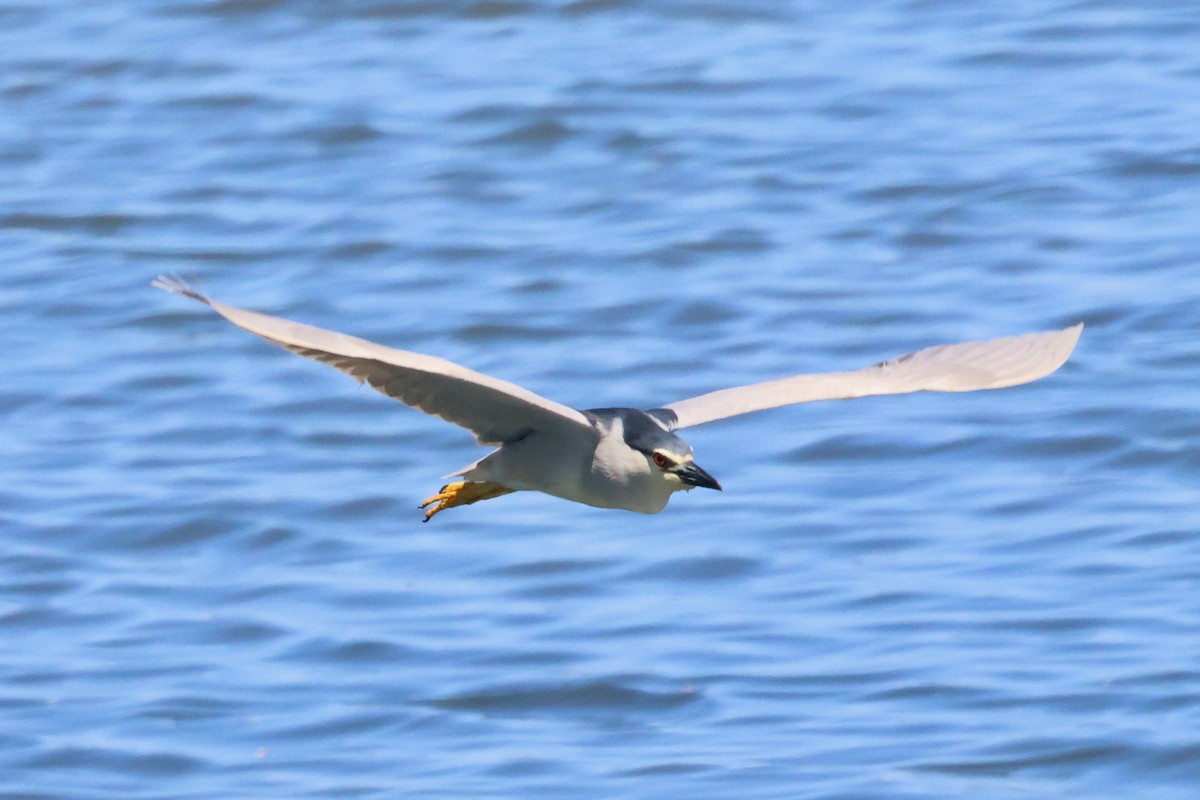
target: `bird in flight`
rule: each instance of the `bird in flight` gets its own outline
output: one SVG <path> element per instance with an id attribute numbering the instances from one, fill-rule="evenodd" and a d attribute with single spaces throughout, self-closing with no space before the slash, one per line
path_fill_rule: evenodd
<path id="1" fill-rule="evenodd" d="M 487 456 L 446 477 L 455 479 L 421 504 L 427 521 L 443 510 L 523 490 L 536 491 L 592 506 L 653 514 L 662 510 L 673 493 L 698 487 L 721 490 L 718 481 L 694 461 L 692 448 L 676 431 L 734 416 L 804 402 L 928 391 L 959 392 L 1010 387 L 1034 381 L 1055 371 L 1070 357 L 1084 325 L 1054 331 L 930 347 L 858 370 L 800 375 L 712 392 L 647 410 L 628 408 L 573 409 L 518 386 L 436 357 L 395 349 L 345 334 L 219 303 L 176 277 L 159 276 L 151 285 L 205 303 L 229 322 L 293 353 L 325 363 L 409 406 L 468 429 L 480 444 L 497 448 Z"/>

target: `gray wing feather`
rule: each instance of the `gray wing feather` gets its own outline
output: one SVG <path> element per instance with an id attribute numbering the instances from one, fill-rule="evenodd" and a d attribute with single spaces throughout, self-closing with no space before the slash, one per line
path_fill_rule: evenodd
<path id="1" fill-rule="evenodd" d="M 523 388 L 436 357 L 394 349 L 348 335 L 218 303 L 179 280 L 160 275 L 151 285 L 204 302 L 232 323 L 294 353 L 325 363 L 409 406 L 472 431 L 481 444 L 496 444 L 517 439 L 534 430 L 592 428 L 584 416 L 575 409 L 553 402 Z"/>
<path id="2" fill-rule="evenodd" d="M 726 389 L 665 405 L 676 417 L 674 428 L 685 428 L 737 415 L 788 405 L 814 401 L 927 391 L 958 392 L 1009 387 L 1037 380 L 1057 370 L 1072 353 L 1083 327 L 1082 323 L 1068 329 L 981 341 L 935 346 L 905 355 L 856 371 L 802 375 L 745 386 Z"/>

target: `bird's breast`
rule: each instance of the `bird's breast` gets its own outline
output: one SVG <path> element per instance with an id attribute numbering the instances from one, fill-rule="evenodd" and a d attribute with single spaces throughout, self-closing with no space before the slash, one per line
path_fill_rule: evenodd
<path id="1" fill-rule="evenodd" d="M 672 492 L 671 486 L 658 475 L 653 473 L 645 457 L 627 446 L 619 437 L 602 436 L 596 446 L 582 486 L 584 499 L 579 500 L 593 506 L 627 510 L 650 514 L 657 513 L 665 507 Z"/>
<path id="2" fill-rule="evenodd" d="M 587 437 L 535 432 L 520 440 L 507 443 L 463 476 L 471 480 L 490 480 L 512 489 L 537 491 L 595 507 L 626 510 L 649 514 L 657 513 L 665 507 L 672 491 L 671 486 L 659 476 L 651 472 L 646 458 L 612 436 Z"/>

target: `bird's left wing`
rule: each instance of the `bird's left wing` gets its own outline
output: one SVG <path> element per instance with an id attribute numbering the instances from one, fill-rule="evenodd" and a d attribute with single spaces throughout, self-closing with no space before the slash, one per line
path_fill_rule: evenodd
<path id="1" fill-rule="evenodd" d="M 1067 329 L 1012 337 L 931 347 L 855 371 L 802 375 L 718 391 L 669 404 L 652 412 L 674 428 L 685 428 L 733 416 L 797 403 L 924 391 L 959 392 L 1009 387 L 1033 381 L 1056 371 L 1072 353 L 1084 325 L 1079 324 Z"/>
<path id="2" fill-rule="evenodd" d="M 533 430 L 592 429 L 590 424 L 581 412 L 549 400 L 509 382 L 497 379 L 436 357 L 394 349 L 348 335 L 218 303 L 178 279 L 160 276 L 151 285 L 203 302 L 232 323 L 294 353 L 325 363 L 409 406 L 470 430 L 481 444 L 497 444 L 517 439 Z"/>

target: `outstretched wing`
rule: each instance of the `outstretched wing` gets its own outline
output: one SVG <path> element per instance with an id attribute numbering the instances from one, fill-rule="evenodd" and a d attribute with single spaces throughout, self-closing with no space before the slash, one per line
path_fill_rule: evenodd
<path id="1" fill-rule="evenodd" d="M 668 420 L 674 415 L 674 428 L 685 428 L 729 417 L 787 405 L 816 401 L 926 391 L 959 392 L 1008 387 L 1034 381 L 1057 370 L 1072 353 L 1083 327 L 1082 323 L 1066 329 L 983 341 L 934 346 L 855 371 L 802 375 L 718 391 L 668 404 L 659 413 Z"/>
<path id="2" fill-rule="evenodd" d="M 439 358 L 390 348 L 356 337 L 218 303 L 178 279 L 160 276 L 151 285 L 203 302 L 232 323 L 294 353 L 325 363 L 409 406 L 470 430 L 481 444 L 497 444 L 517 439 L 535 430 L 592 428 L 584 416 L 575 409 L 553 402 L 516 385 L 474 371 Z"/>

